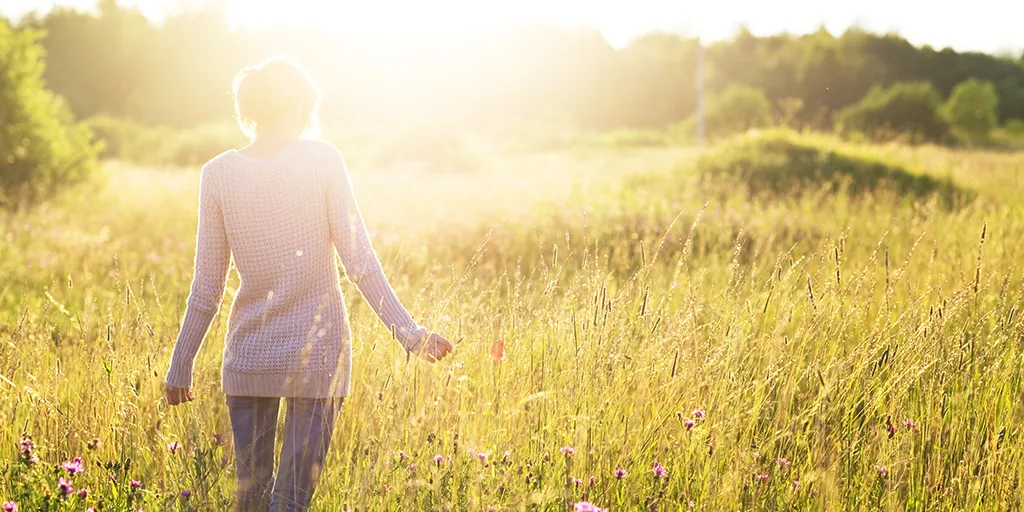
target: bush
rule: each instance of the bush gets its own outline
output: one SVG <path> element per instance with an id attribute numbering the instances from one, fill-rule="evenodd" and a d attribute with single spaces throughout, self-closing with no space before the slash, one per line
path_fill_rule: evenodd
<path id="1" fill-rule="evenodd" d="M 846 134 L 860 132 L 875 140 L 890 140 L 906 137 L 910 143 L 929 142 L 942 142 L 948 140 L 949 128 L 946 122 L 939 113 L 940 95 L 930 83 L 924 82 L 897 83 L 889 88 L 873 86 L 859 102 L 842 110 L 838 115 L 837 131 Z"/>
<path id="2" fill-rule="evenodd" d="M 746 85 L 731 85 L 720 93 L 713 96 L 709 99 L 705 113 L 705 125 L 707 137 L 718 138 L 745 132 L 751 129 L 766 127 L 772 124 L 771 107 L 765 95 L 761 90 Z M 696 117 L 692 116 L 685 120 L 670 126 L 668 130 L 671 140 L 682 141 L 693 140 L 696 136 Z"/>
<path id="3" fill-rule="evenodd" d="M 87 127 L 75 123 L 68 107 L 63 99 L 45 88 L 42 76 L 44 68 L 44 53 L 38 42 L 43 34 L 30 29 L 14 30 L 6 20 L 0 19 L 0 170 L 0 205 L 12 207 L 49 196 L 61 188 L 87 178 L 95 169 L 97 149 L 90 141 L 91 135 Z"/>
<path id="4" fill-rule="evenodd" d="M 699 159 L 697 167 L 704 181 L 728 180 L 730 186 L 737 182 L 746 186 L 751 196 L 766 191 L 779 194 L 799 194 L 802 189 L 820 190 L 824 186 L 836 191 L 843 189 L 854 195 L 886 189 L 904 197 L 908 196 L 922 198 L 937 196 L 948 206 L 958 204 L 969 196 L 950 182 L 937 180 L 929 176 L 913 172 L 902 166 L 871 157 L 842 150 L 832 144 L 786 130 L 774 130 L 763 134 L 740 137 L 714 148 Z"/>
<path id="5" fill-rule="evenodd" d="M 999 103 L 999 98 L 994 85 L 990 82 L 971 78 L 958 84 L 953 90 L 950 96 L 941 109 L 942 114 L 946 120 L 957 132 L 963 139 L 972 144 L 985 143 L 989 141 L 992 130 L 997 126 L 997 110 Z"/>
<path id="6" fill-rule="evenodd" d="M 129 120 L 105 116 L 96 116 L 86 121 L 95 134 L 102 147 L 102 156 L 138 164 L 153 165 L 196 166 L 201 165 L 213 157 L 228 149 L 244 146 L 248 141 L 234 125 L 228 123 L 205 125 L 189 129 L 177 129 L 159 126 L 148 126 Z"/>

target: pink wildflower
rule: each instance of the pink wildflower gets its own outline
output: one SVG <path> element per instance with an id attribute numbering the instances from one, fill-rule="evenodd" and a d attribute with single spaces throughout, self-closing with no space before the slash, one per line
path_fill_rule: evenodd
<path id="1" fill-rule="evenodd" d="M 667 478 L 668 474 L 667 470 L 659 463 L 655 462 L 653 466 L 652 470 L 654 474 L 657 479 L 663 479 Z"/>
<path id="2" fill-rule="evenodd" d="M 485 452 L 479 452 L 478 454 L 477 452 L 477 457 L 481 463 L 486 463 L 486 461 L 488 454 Z"/>
<path id="3" fill-rule="evenodd" d="M 696 421 L 692 419 L 686 419 L 683 423 L 687 430 L 691 430 L 696 424 Z"/>
<path id="4" fill-rule="evenodd" d="M 692 412 L 692 416 L 696 419 L 700 420 L 704 419 L 706 415 L 704 410 L 697 408 L 699 409 L 694 409 Z"/>
<path id="5" fill-rule="evenodd" d="M 883 465 L 876 465 L 874 468 L 880 477 L 887 477 L 889 472 L 887 466 Z"/>
<path id="6" fill-rule="evenodd" d="M 89 494 L 89 492 L 87 488 L 81 488 L 77 491 L 77 495 L 81 498 L 87 498 Z"/>
<path id="7" fill-rule="evenodd" d="M 784 469 L 789 468 L 790 464 L 790 462 L 787 458 L 781 457 L 776 459 L 776 463 Z"/>
<path id="8" fill-rule="evenodd" d="M 433 457 L 433 461 L 438 465 L 439 465 L 445 461 L 445 457 L 441 455 L 436 455 Z"/>
<path id="9" fill-rule="evenodd" d="M 575 486 L 580 486 L 584 483 L 583 482 L 580 478 L 570 477 L 569 480 L 570 483 Z"/>
<path id="10" fill-rule="evenodd" d="M 567 446 L 562 447 L 558 450 L 563 454 L 567 456 L 572 456 L 576 453 L 575 452 L 574 448 Z"/>
<path id="11" fill-rule="evenodd" d="M 903 425 L 908 428 L 912 430 L 917 430 L 919 426 L 917 422 L 914 422 L 909 419 L 904 419 L 903 421 Z"/>
<path id="12" fill-rule="evenodd" d="M 142 486 L 141 482 L 137 480 L 131 480 L 130 483 L 130 488 L 134 490 L 139 490 Z"/>
<path id="13" fill-rule="evenodd" d="M 591 485 L 592 486 L 596 484 L 597 480 L 596 476 L 592 476 L 594 475 L 590 476 L 588 480 L 590 486 Z"/>
<path id="14" fill-rule="evenodd" d="M 72 486 L 72 482 L 62 477 L 59 477 L 57 486 L 59 493 L 63 496 L 72 494 L 74 492 L 74 488 Z"/>
<path id="15" fill-rule="evenodd" d="M 72 460 L 68 460 L 60 466 L 71 475 L 73 475 L 84 472 L 84 468 L 82 464 L 82 460 L 81 457 L 76 457 Z"/>
<path id="16" fill-rule="evenodd" d="M 167 449 L 172 453 L 170 454 L 175 454 L 180 448 L 181 450 L 181 445 L 177 441 L 173 441 L 167 445 Z"/>
<path id="17" fill-rule="evenodd" d="M 18 507 L 17 503 L 12 501 L 2 503 L 2 510 L 5 512 L 18 512 Z"/>
<path id="18" fill-rule="evenodd" d="M 192 495 L 191 491 L 187 489 L 183 490 L 182 490 L 180 494 L 181 496 L 182 497 L 187 499 L 188 498 Z"/>
<path id="19" fill-rule="evenodd" d="M 101 441 L 97 438 L 95 436 L 92 440 L 87 443 L 87 448 L 91 451 L 96 449 L 101 445 Z"/>
<path id="20" fill-rule="evenodd" d="M 607 512 L 607 509 L 602 509 L 595 505 L 589 502 L 583 501 L 577 502 L 574 506 L 574 512 Z"/>
<path id="21" fill-rule="evenodd" d="M 768 482 L 771 476 L 767 473 L 761 473 L 757 475 L 759 482 L 763 484 Z"/>
<path id="22" fill-rule="evenodd" d="M 615 478 L 620 480 L 624 478 L 624 477 L 628 475 L 627 471 L 621 468 L 617 468 L 614 472 L 614 474 Z"/>
<path id="23" fill-rule="evenodd" d="M 212 436 L 217 446 L 223 446 L 225 443 L 223 439 L 223 435 L 219 433 L 216 433 L 212 435 Z"/>

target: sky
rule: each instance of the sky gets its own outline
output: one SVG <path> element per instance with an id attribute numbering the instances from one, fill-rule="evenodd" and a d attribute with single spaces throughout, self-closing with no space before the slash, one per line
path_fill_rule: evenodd
<path id="1" fill-rule="evenodd" d="M 507 22 L 538 21 L 570 26 L 587 26 L 599 29 L 613 45 L 621 46 L 637 35 L 654 29 L 698 35 L 712 41 L 730 37 L 742 23 L 755 34 L 762 35 L 786 31 L 797 34 L 811 32 L 823 25 L 836 35 L 853 25 L 878 32 L 896 32 L 915 44 L 929 44 L 938 48 L 950 46 L 959 51 L 1010 52 L 1018 55 L 1024 48 L 1024 30 L 1019 22 L 1024 16 L 1024 0 L 982 0 L 938 2 L 933 0 L 487 0 L 297 0 L 275 1 L 245 0 L 219 0 L 227 5 L 229 20 L 240 25 L 258 26 L 278 22 L 300 26 L 336 24 L 340 27 L 358 27 L 365 30 L 401 29 L 426 25 L 456 29 L 482 29 Z M 94 7 L 96 0 L 0 0 L 0 13 L 15 19 L 32 10 L 46 10 L 56 4 L 88 10 Z M 204 0 L 119 0 L 119 4 L 136 6 L 156 21 L 180 8 L 202 4 Z"/>

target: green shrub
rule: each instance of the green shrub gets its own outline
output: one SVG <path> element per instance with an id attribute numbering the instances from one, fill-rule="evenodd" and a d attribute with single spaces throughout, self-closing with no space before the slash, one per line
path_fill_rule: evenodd
<path id="1" fill-rule="evenodd" d="M 43 51 L 38 42 L 43 34 L 30 29 L 14 30 L 6 20 L 0 18 L 0 205 L 12 207 L 49 196 L 61 188 L 87 178 L 95 169 L 97 149 L 90 141 L 90 130 L 83 125 L 75 123 L 65 100 L 46 89 L 42 76 L 44 68 Z"/>
<path id="2" fill-rule="evenodd" d="M 846 134 L 859 132 L 875 140 L 889 140 L 905 138 L 911 143 L 930 142 L 942 142 L 948 139 L 949 126 L 939 113 L 940 95 L 930 83 L 924 82 L 897 83 L 889 88 L 873 86 L 859 102 L 840 111 L 837 118 L 837 131 Z"/>
<path id="3" fill-rule="evenodd" d="M 970 195 L 959 189 L 951 182 L 938 180 L 927 175 L 916 173 L 900 165 L 841 149 L 837 145 L 787 130 L 773 130 L 762 134 L 739 137 L 714 148 L 699 159 L 697 167 L 704 182 L 726 181 L 729 187 L 736 183 L 746 186 L 750 195 L 768 192 L 779 194 L 799 194 L 804 190 L 821 190 L 824 186 L 836 192 L 840 190 L 856 195 L 882 190 L 891 191 L 902 197 L 924 198 L 937 196 L 948 206 L 958 205 Z"/>
<path id="4" fill-rule="evenodd" d="M 991 132 L 998 124 L 997 113 L 999 102 L 999 97 L 994 85 L 990 82 L 971 78 L 958 84 L 954 89 L 941 110 L 943 116 L 963 139 L 972 144 L 986 143 L 990 140 Z"/>
<path id="5" fill-rule="evenodd" d="M 709 138 L 721 138 L 745 132 L 752 129 L 766 127 L 772 125 L 771 106 L 765 95 L 761 90 L 746 85 L 731 85 L 719 94 L 714 95 L 709 99 L 705 115 L 705 123 L 706 133 Z M 674 141 L 683 142 L 696 140 L 696 119 L 694 115 L 668 127 L 669 138 Z"/>

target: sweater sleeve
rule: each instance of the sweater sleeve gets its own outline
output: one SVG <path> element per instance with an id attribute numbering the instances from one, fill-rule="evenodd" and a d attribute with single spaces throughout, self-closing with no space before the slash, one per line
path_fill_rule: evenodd
<path id="1" fill-rule="evenodd" d="M 225 287 L 231 254 L 224 225 L 220 201 L 212 175 L 213 171 L 209 164 L 202 169 L 200 184 L 198 223 L 193 279 L 185 313 L 173 352 L 166 380 L 169 385 L 182 388 L 191 388 L 193 363 L 212 321 L 219 309 Z"/>
<path id="2" fill-rule="evenodd" d="M 328 212 L 332 237 L 348 279 L 357 285 L 362 295 L 383 323 L 406 349 L 411 348 L 424 334 L 425 330 L 419 327 L 401 303 L 388 282 L 373 248 L 353 192 L 346 165 L 340 152 L 332 147 L 325 173 Z"/>

